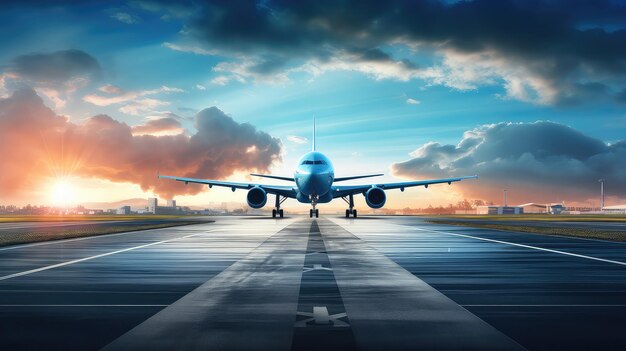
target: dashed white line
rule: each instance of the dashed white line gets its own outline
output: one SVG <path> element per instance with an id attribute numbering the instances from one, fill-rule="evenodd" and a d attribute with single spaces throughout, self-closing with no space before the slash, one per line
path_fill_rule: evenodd
<path id="1" fill-rule="evenodd" d="M 201 233 L 197 233 L 171 239 L 159 241 L 132 247 L 114 251 L 96 255 L 79 259 L 72 260 L 42 267 L 30 270 L 7 275 L 0 277 L 0 281 L 22 276 L 43 271 L 61 267 L 94 259 L 108 256 L 129 251 L 143 248 L 183 239 L 191 237 L 205 234 L 206 232 Z"/>
<path id="2" fill-rule="evenodd" d="M 581 258 L 620 265 L 626 266 L 626 262 L 619 261 L 606 259 L 590 256 L 568 252 L 529 245 L 509 242 L 500 240 L 486 238 L 468 235 L 464 234 L 454 233 L 430 229 L 423 229 L 411 226 L 403 225 L 398 225 L 394 224 L 394 225 L 430 233 L 435 233 L 468 238 L 490 242 L 498 243 L 503 244 L 520 247 L 559 254 L 564 255 Z"/>

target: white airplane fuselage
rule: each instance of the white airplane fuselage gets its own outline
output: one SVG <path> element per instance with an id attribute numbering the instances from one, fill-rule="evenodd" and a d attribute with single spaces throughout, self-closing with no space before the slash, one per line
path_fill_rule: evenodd
<path id="1" fill-rule="evenodd" d="M 304 203 L 319 202 L 324 203 L 332 201 L 331 189 L 334 179 L 334 168 L 329 158 L 322 153 L 317 151 L 311 151 L 302 156 L 299 160 L 295 170 L 294 178 L 298 192 L 297 197 L 298 201 Z"/>

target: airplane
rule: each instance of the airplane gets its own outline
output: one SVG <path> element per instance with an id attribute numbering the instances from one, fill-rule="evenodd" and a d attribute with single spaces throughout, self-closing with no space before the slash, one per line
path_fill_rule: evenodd
<path id="1" fill-rule="evenodd" d="M 373 174 L 342 177 L 335 177 L 334 168 L 329 158 L 322 153 L 316 150 L 315 135 L 315 117 L 313 123 L 312 150 L 302 156 L 299 160 L 293 177 L 259 174 L 250 174 L 255 176 L 291 182 L 294 184 L 284 186 L 234 182 L 160 175 L 158 177 L 188 183 L 206 184 L 210 188 L 217 186 L 230 188 L 233 192 L 238 189 L 244 189 L 248 191 L 246 199 L 249 206 L 256 209 L 265 207 L 269 194 L 275 195 L 275 204 L 271 214 L 273 218 L 285 216 L 281 204 L 290 197 L 302 203 L 310 203 L 312 207 L 309 212 L 310 218 L 319 216 L 319 210 L 315 207 L 320 203 L 328 203 L 334 199 L 341 198 L 349 205 L 345 212 L 345 217 L 357 218 L 357 211 L 354 207 L 354 195 L 364 194 L 366 204 L 373 209 L 382 208 L 386 202 L 385 190 L 399 189 L 403 192 L 405 188 L 420 186 L 427 188 L 432 184 L 450 183 L 479 177 L 477 175 L 460 177 L 391 183 L 378 183 L 362 185 L 335 185 L 334 183 L 357 179 L 380 176 L 384 174 Z"/>

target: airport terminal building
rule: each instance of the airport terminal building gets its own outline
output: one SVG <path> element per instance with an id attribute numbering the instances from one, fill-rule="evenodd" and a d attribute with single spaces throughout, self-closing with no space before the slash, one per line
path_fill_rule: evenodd
<path id="1" fill-rule="evenodd" d="M 602 208 L 602 212 L 608 214 L 626 214 L 626 204 L 624 204 L 622 205 L 606 206 Z"/>
<path id="2" fill-rule="evenodd" d="M 489 205 L 487 206 L 478 206 L 476 209 L 476 214 L 500 215 L 512 214 L 523 214 L 525 210 L 521 207 L 517 206 L 503 206 Z"/>

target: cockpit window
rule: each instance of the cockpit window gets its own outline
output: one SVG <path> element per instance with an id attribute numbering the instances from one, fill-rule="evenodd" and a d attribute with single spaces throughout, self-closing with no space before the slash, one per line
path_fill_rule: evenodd
<path id="1" fill-rule="evenodd" d="M 316 161 L 309 160 L 305 160 L 300 164 L 305 165 L 310 165 L 314 164 L 318 165 L 322 165 L 326 164 L 326 162 L 322 160 L 314 160 Z"/>

